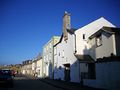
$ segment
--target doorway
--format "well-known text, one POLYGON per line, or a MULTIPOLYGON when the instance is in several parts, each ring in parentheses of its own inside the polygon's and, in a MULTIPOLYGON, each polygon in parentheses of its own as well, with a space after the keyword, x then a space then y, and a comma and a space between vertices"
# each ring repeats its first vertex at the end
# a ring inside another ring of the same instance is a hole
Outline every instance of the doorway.
POLYGON ((70 64, 64 64, 65 68, 64 73, 64 80, 66 81, 70 81, 70 64))

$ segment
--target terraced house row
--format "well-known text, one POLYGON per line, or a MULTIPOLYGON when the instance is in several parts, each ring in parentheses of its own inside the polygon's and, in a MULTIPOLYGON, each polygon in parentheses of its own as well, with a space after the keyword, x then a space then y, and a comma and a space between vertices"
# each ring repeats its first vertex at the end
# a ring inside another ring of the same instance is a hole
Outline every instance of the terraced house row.
POLYGON ((72 28, 71 25, 71 18, 69 13, 65 12, 63 18, 63 29, 61 32, 61 36, 53 36, 43 47, 43 49, 42 56, 31 61, 28 61, 27 64, 23 65, 22 69, 22 73, 25 74, 32 74, 36 75, 37 72, 37 77, 61 80, 70 82, 74 82, 81 83, 85 85, 98 88, 111 89, 115 89, 120 88, 119 84, 117 83, 120 83, 120 69, 119 71, 120 65, 120 28, 117 27, 102 17, 90 23, 85 26, 78 29, 72 28), (39 62, 39 63, 36 62, 40 61, 39 62))

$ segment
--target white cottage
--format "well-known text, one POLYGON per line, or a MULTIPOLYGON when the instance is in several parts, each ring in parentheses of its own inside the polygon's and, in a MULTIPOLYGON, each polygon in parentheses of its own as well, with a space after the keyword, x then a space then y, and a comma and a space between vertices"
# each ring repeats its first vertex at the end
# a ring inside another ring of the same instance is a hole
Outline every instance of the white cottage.
POLYGON ((53 56, 54 52, 53 47, 59 40, 60 37, 58 36, 53 36, 43 47, 43 54, 42 65, 43 69, 41 70, 43 70, 42 74, 43 72, 43 76, 44 78, 48 78, 52 79, 54 75, 53 71, 54 67, 53 69, 54 65, 54 60, 53 56))
POLYGON ((68 81, 74 82, 78 82, 80 81, 79 72, 79 64, 77 60, 77 59, 74 54, 75 50, 75 37, 74 33, 75 29, 71 29, 70 24, 70 14, 66 12, 65 13, 63 19, 63 32, 61 36, 60 41, 55 45, 54 46, 54 79, 58 79, 68 81))
POLYGON ((101 18, 96 20, 85 26, 75 31, 76 39, 76 51, 75 55, 89 55, 89 51, 86 50, 89 50, 90 45, 89 45, 88 41, 90 36, 96 32, 97 32, 102 28, 104 27, 102 26, 111 27, 115 27, 115 25, 114 25, 102 17, 101 18))
POLYGON ((37 64, 37 60, 34 58, 32 62, 32 72, 33 76, 37 76, 36 75, 37 71, 36 73, 37 64))
POLYGON ((105 57, 108 57, 112 55, 119 56, 120 54, 120 42, 119 44, 120 38, 120 28, 112 27, 104 27, 102 28, 98 31, 94 33, 94 34, 89 37, 89 42, 88 40, 89 47, 89 51, 92 57, 93 59, 94 57, 94 60, 105 57), (96 53, 91 54, 94 50, 96 53))
POLYGON ((42 78, 42 57, 38 57, 40 58, 37 58, 37 62, 35 63, 37 63, 36 70, 37 76, 38 78, 42 78))
MULTIPOLYGON (((119 77, 120 72, 119 67, 120 69, 120 41, 119 43, 120 39, 120 28, 112 27, 104 27, 102 28, 98 31, 93 34, 89 37, 89 41, 88 42, 90 46, 89 49, 90 54, 92 54, 91 56, 95 59, 93 60, 97 60, 97 62, 95 64, 95 74, 94 72, 95 77, 94 79, 90 78, 91 79, 84 78, 84 85, 86 85, 97 88, 102 88, 110 90, 120 90, 120 84, 119 86, 120 80, 120 75, 119 77), (95 51, 94 52, 94 53, 91 52, 95 51)), ((88 71, 87 71, 89 74, 89 70, 91 67, 90 68, 88 64, 88 71)), ((92 71, 94 69, 93 67, 92 71)), ((86 68, 85 66, 84 68, 86 68)))
MULTIPOLYGON (((101 29, 104 27, 116 27, 108 21, 102 17, 100 19, 96 20, 89 24, 75 31, 76 39, 75 38, 76 42, 76 45, 75 43, 76 50, 75 55, 80 62, 80 75, 81 79, 87 78, 91 79, 95 79, 96 75, 95 74, 95 60, 96 62, 97 58, 108 57, 106 56, 110 55, 110 53, 114 52, 113 49, 112 51, 110 46, 112 45, 108 46, 103 45, 105 46, 105 47, 98 50, 98 47, 96 50, 96 45, 93 39, 90 39, 91 37, 94 33, 98 33, 100 30, 101 29), (103 51, 106 50, 106 52, 103 51)), ((101 44, 100 38, 102 37, 99 37, 99 41, 98 38, 96 39, 98 40, 97 44, 100 46, 101 44)), ((111 41, 109 42, 112 44, 115 42, 111 41)), ((108 43, 108 40, 107 41, 108 43)))
MULTIPOLYGON (((96 20, 89 24, 77 30, 71 29, 70 24, 70 13, 69 15, 66 11, 63 17, 63 32, 61 36, 60 41, 55 45, 54 46, 54 79, 59 79, 67 81, 75 82, 79 82, 83 81, 83 79, 87 78, 91 79, 95 79, 96 78, 95 71, 95 62, 97 59, 98 58, 110 55, 112 52, 108 53, 106 53, 110 51, 105 52, 105 54, 97 54, 99 53, 99 49, 97 53, 94 49, 91 49, 95 47, 93 45, 91 48, 91 43, 92 41, 90 39, 93 34, 97 32, 99 32, 100 29, 104 27, 110 27, 115 28, 115 26, 111 23, 102 17, 101 18, 96 20)), ((99 43, 97 44, 100 44, 100 40, 99 43)), ((112 41, 111 43, 113 43, 112 41)))

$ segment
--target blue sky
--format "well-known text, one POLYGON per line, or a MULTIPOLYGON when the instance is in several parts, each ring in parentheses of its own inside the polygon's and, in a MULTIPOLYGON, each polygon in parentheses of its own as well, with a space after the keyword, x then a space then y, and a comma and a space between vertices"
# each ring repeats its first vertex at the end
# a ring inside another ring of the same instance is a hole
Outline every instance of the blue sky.
POLYGON ((71 21, 72 27, 77 28, 79 28, 101 17, 105 18, 112 23, 117 26, 120 27, 120 1, 118 0, 0 0, 0 64, 15 64, 22 63, 22 61, 36 57, 38 53, 42 53, 42 48, 43 46, 52 36, 57 35, 61 35, 62 29, 62 17, 64 13, 64 11, 68 11, 71 15, 71 21))

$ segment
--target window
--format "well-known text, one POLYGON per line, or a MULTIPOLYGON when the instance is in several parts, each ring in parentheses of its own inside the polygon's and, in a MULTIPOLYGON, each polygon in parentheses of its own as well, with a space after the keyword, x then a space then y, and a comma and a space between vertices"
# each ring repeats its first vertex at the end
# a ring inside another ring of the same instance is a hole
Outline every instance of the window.
POLYGON ((57 53, 57 47, 54 47, 54 55, 58 54, 57 53))
POLYGON ((46 46, 46 53, 48 50, 48 46, 46 46))
POLYGON ((52 48, 52 44, 50 42, 49 47, 50 48, 52 48))
POLYGON ((52 55, 50 54, 49 54, 49 59, 50 63, 52 59, 52 55))
POLYGON ((44 48, 44 53, 46 53, 46 48, 44 48))
POLYGON ((61 68, 63 67, 59 66, 59 70, 63 69, 61 68))
POLYGON ((98 47, 102 45, 102 35, 100 33, 96 38, 96 46, 98 47))
POLYGON ((49 46, 50 52, 52 49, 52 44, 50 42, 49 46))
POLYGON ((60 53, 59 51, 59 55, 60 57, 60 53))
POLYGON ((62 58, 64 58, 64 49, 62 52, 62 58))
POLYGON ((46 59, 48 62, 48 56, 47 54, 46 59))
POLYGON ((85 40, 85 34, 83 34, 83 40, 85 40))
POLYGON ((57 66, 58 61, 58 57, 55 57, 55 60, 57 66))
MULTIPOLYGON (((84 79, 96 79, 96 74, 95 67, 95 63, 87 63, 86 66, 87 64, 86 68, 88 68, 88 71, 87 72, 83 72, 82 70, 81 74, 81 78, 84 79)), ((84 66, 84 68, 85 68, 85 67, 84 66)))

